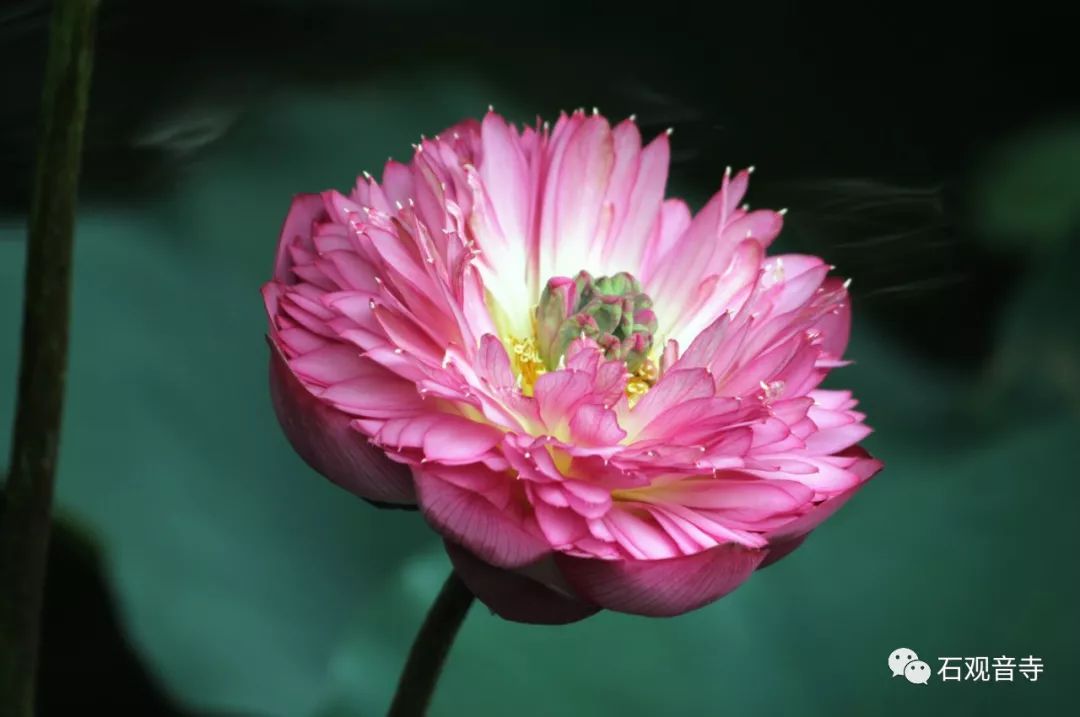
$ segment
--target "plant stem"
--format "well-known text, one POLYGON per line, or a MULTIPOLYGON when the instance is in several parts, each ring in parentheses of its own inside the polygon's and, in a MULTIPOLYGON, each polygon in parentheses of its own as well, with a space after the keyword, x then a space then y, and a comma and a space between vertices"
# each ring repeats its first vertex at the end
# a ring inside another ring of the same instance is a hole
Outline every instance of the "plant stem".
POLYGON ((388 714, 389 717, 420 717, 425 714, 447 655, 458 631, 465 618, 474 599, 473 595, 456 574, 451 572, 431 608, 411 648, 388 714))
POLYGON ((98 0, 54 0, 40 121, 37 160, 30 210, 19 382, 10 467, 0 512, 0 713, 8 717, 32 717, 39 646, 40 615, 66 371, 73 235, 82 143, 91 72, 94 25, 98 0))

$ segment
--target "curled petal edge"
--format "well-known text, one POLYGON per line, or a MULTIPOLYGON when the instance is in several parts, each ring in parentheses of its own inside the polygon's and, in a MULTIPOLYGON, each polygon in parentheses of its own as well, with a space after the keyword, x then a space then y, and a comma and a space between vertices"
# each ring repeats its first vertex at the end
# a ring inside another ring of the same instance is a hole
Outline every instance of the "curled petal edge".
POLYGON ((288 366, 284 357, 271 340, 269 380, 272 403, 280 425, 294 449, 310 467, 347 491, 376 504, 390 504, 394 507, 411 507, 416 501, 411 472, 408 466, 391 461, 382 451, 369 444, 367 438, 349 425, 353 418, 338 411, 309 392, 288 366))

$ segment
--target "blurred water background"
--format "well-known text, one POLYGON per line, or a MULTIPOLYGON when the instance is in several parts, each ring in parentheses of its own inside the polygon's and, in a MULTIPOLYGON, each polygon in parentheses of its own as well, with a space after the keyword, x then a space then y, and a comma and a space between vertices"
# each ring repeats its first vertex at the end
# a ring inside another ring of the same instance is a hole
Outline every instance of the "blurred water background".
MULTIPOLYGON (((796 553, 707 609, 667 621, 606 614, 560 629, 508 624, 475 607, 461 633, 432 709, 432 715, 769 715, 1056 714, 1065 710, 1080 665, 1075 514, 1080 494, 1074 449, 1080 430, 1080 309, 1075 276, 1080 253, 1080 114, 1068 67, 1067 17, 985 10, 953 19, 906 4, 839 12, 775 1, 709 13, 669 3, 644 11, 563 5, 246 1, 155 3, 104 0, 76 250, 72 349, 46 621, 41 714, 62 716, 90 706, 116 714, 341 717, 383 713, 414 631, 449 568, 440 544, 415 513, 374 510, 315 475, 289 450, 268 402, 261 284, 268 276, 278 230, 293 193, 349 186, 361 169, 378 173, 387 156, 409 157, 409 144, 489 105, 520 122, 594 104, 614 120, 635 112, 646 136, 675 127, 671 191, 699 203, 717 188, 725 165, 757 165, 749 202, 791 208, 779 249, 820 253, 854 279, 854 363, 832 379, 855 390, 877 431, 866 443, 888 468, 796 553), (903 645, 938 669, 938 656, 1039 656, 1046 667, 1038 682, 913 684, 890 678, 885 657, 903 645)), ((0 448, 6 456, 15 396, 27 195, 44 43, 46 2, 0 2, 0 448)))

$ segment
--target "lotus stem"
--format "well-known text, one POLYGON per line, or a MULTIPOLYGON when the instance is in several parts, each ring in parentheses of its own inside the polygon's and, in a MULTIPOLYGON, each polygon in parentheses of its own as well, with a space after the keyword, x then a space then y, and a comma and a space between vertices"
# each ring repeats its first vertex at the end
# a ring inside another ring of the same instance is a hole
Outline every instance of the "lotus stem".
POLYGON ((67 363, 72 254, 78 179, 92 64, 94 29, 98 0, 57 0, 53 2, 40 123, 36 167, 30 208, 19 380, 10 465, 0 510, 0 714, 10 717, 33 717, 35 683, 39 649, 41 612, 67 363))
POLYGON ((455 637, 473 602, 474 596, 455 572, 451 572, 426 617, 411 648, 388 714, 389 717, 420 717, 426 713, 442 669, 455 637))

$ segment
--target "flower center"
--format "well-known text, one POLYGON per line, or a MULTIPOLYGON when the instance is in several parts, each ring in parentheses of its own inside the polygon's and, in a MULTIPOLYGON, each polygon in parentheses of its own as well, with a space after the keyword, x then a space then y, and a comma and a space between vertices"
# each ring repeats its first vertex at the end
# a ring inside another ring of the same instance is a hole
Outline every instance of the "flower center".
POLYGON ((560 367, 567 350, 574 339, 587 338, 595 341, 608 359, 624 362, 630 375, 626 391, 632 403, 641 397, 656 380, 656 365, 648 358, 657 328, 657 320, 652 308, 652 300, 642 289, 639 281, 626 272, 595 278, 584 270, 573 277, 554 277, 547 282, 533 316, 534 336, 513 341, 514 358, 525 394, 531 394, 532 385, 540 374, 560 367))

